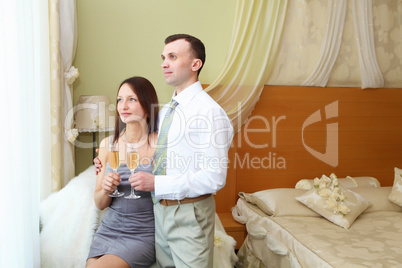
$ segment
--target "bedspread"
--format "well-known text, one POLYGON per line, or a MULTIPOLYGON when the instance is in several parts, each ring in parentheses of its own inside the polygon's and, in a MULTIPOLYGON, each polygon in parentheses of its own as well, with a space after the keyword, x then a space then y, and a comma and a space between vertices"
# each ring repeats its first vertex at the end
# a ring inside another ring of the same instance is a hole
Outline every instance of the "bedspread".
POLYGON ((263 247, 265 251, 275 248, 284 256, 288 258, 293 267, 401 267, 402 263, 402 212, 383 211, 364 213, 357 218, 353 225, 348 229, 341 228, 321 217, 297 217, 293 216, 275 217, 268 217, 255 206, 239 199, 236 209, 243 219, 246 219, 249 236, 246 241, 249 247, 253 250, 267 267, 270 261, 265 258, 265 254, 256 249, 263 247))

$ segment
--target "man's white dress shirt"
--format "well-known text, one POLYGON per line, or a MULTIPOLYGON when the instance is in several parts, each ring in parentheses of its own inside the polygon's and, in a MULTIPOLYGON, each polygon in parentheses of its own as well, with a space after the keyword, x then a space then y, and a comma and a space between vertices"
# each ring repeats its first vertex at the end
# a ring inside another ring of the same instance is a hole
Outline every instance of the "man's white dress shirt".
MULTIPOLYGON (((198 81, 182 91, 181 93, 172 97, 179 103, 176 108, 172 123, 168 134, 166 170, 166 175, 155 175, 155 195, 157 199, 161 199, 180 200, 187 197, 197 197, 205 194, 214 193, 225 186, 228 162, 228 151, 232 141, 233 135, 233 128, 225 112, 203 89, 200 82, 198 81)), ((165 115, 169 102, 162 109, 159 115, 159 120, 158 125, 160 126, 165 115)))

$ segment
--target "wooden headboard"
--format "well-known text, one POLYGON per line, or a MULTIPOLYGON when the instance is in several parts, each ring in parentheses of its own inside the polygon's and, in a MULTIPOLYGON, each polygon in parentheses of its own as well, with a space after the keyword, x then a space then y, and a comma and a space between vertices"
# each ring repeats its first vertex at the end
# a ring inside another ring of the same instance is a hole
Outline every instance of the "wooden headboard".
POLYGON ((383 186, 392 186, 394 178, 394 167, 402 167, 402 89, 381 88, 381 89, 301 87, 277 86, 265 86, 253 113, 234 138, 229 154, 230 159, 226 186, 215 195, 217 212, 228 212, 235 204, 239 192, 253 192, 271 188, 294 187, 298 180, 319 177, 323 174, 335 173, 338 177, 355 176, 371 176, 377 178, 383 186))

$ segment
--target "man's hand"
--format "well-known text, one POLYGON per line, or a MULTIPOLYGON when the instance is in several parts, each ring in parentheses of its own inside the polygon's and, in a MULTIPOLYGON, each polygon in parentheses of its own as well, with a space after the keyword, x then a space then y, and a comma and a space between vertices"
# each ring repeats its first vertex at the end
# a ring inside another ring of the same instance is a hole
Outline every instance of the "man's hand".
MULTIPOLYGON (((97 176, 100 171, 101 171, 102 165, 102 164, 98 156, 94 158, 93 163, 94 161, 95 171, 95 172, 97 176)), ((99 149, 96 149, 96 153, 99 153, 99 149)))
POLYGON ((135 190, 140 191, 147 191, 149 192, 154 191, 154 184, 155 176, 152 174, 145 172, 140 171, 130 176, 129 181, 131 185, 135 190))

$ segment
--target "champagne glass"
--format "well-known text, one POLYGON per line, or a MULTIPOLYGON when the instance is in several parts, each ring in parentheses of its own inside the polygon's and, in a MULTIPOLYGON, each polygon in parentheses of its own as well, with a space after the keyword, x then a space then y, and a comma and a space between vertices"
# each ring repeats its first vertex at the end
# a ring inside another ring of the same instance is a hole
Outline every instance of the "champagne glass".
MULTIPOLYGON (((139 163, 139 155, 138 151, 137 144, 133 144, 127 143, 126 150, 126 159, 127 167, 130 169, 131 173, 132 174, 133 174, 139 163)), ((141 197, 141 196, 136 195, 134 192, 134 188, 132 186, 131 189, 131 194, 127 196, 125 196, 125 198, 130 199, 137 199, 141 197)))
MULTIPOLYGON (((111 141, 109 145, 109 150, 108 161, 110 166, 113 170, 114 173, 117 173, 117 170, 120 164, 119 157, 119 152, 118 143, 114 143, 111 141)), ((124 195, 124 193, 120 193, 118 190, 118 188, 116 185, 114 192, 108 196, 112 197, 120 197, 124 195)))

